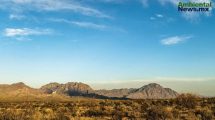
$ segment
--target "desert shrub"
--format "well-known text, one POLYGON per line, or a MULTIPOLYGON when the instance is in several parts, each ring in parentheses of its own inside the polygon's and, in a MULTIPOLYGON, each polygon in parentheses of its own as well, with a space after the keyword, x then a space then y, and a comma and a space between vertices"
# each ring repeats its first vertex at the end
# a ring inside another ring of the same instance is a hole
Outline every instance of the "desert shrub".
POLYGON ((56 113, 50 108, 45 108, 41 111, 42 115, 42 119, 47 120, 49 119, 52 120, 56 118, 56 113))
POLYGON ((143 115, 139 112, 137 111, 134 111, 130 112, 125 112, 127 113, 125 117, 126 117, 133 120, 136 118, 141 118, 142 116, 143 115))
POLYGON ((30 119, 30 116, 34 113, 30 113, 28 114, 24 111, 19 111, 12 109, 7 109, 3 111, 2 111, 0 115, 0 119, 3 120, 26 120, 30 119))
POLYGON ((147 113, 146 119, 149 120, 161 120, 172 119, 173 117, 172 113, 171 112, 166 110, 164 107, 160 106, 152 106, 154 107, 150 107, 152 108, 148 110, 147 113))
POLYGON ((113 113, 112 111, 112 119, 115 120, 122 120, 123 116, 124 118, 125 116, 122 112, 118 111, 114 111, 113 113))
POLYGON ((100 117, 106 114, 102 111, 100 110, 90 110, 92 109, 88 110, 84 113, 84 116, 91 117, 98 117, 99 116, 100 117))
MULTIPOLYGON (((131 102, 131 104, 129 104, 129 106, 130 106, 134 109, 138 111, 142 110, 141 109, 141 105, 136 102, 131 102)), ((128 106, 128 105, 124 104, 127 106, 128 106)))
POLYGON ((69 117, 63 113, 58 113, 55 119, 53 120, 70 120, 70 117, 69 117))
POLYGON ((175 109, 172 110, 173 117, 176 119, 179 118, 180 114, 180 111, 179 110, 175 108, 175 109))
POLYGON ((149 108, 151 105, 147 102, 145 102, 141 104, 141 113, 145 113, 149 108))
POLYGON ((75 117, 76 115, 77 117, 78 108, 79 110, 78 106, 75 106, 71 108, 70 109, 71 116, 75 117))
POLYGON ((188 112, 187 115, 188 116, 184 116, 180 119, 187 120, 199 120, 198 116, 194 115, 196 114, 192 112, 188 112))
POLYGON ((213 119, 213 115, 212 111, 207 108, 202 109, 198 110, 195 112, 197 116, 200 116, 200 119, 203 120, 212 120, 213 119))
POLYGON ((215 106, 211 108, 212 111, 214 116, 215 116, 215 106))
POLYGON ((32 116, 32 120, 41 120, 43 117, 42 113, 38 111, 35 111, 33 115, 32 116))
POLYGON ((198 104, 198 100, 197 102, 198 97, 196 95, 190 94, 182 94, 178 96, 175 100, 176 100, 176 104, 180 106, 185 107, 191 109, 195 108, 198 104))

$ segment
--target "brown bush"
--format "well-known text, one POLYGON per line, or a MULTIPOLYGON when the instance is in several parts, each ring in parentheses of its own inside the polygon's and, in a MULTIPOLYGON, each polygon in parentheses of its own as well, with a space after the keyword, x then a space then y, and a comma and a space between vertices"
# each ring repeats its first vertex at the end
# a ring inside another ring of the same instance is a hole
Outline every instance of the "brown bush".
POLYGON ((100 110, 91 110, 91 109, 87 111, 84 113, 84 116, 93 117, 101 117, 106 114, 102 111, 100 110))
POLYGON ((185 107, 191 109, 195 108, 198 104, 198 103, 197 99, 200 98, 195 95, 191 94, 182 94, 178 96, 175 100, 176 100, 176 104, 180 106, 185 107))
POLYGON ((164 107, 160 106, 153 106, 152 108, 147 111, 147 120, 162 120, 173 119, 173 116, 171 112, 166 110, 164 107))
POLYGON ((213 115, 212 111, 207 108, 203 108, 203 109, 198 110, 195 112, 197 116, 200 116, 200 119, 203 120, 212 120, 213 119, 213 115))
POLYGON ((178 118, 180 117, 180 111, 177 109, 173 109, 172 111, 173 117, 177 119, 178 118))

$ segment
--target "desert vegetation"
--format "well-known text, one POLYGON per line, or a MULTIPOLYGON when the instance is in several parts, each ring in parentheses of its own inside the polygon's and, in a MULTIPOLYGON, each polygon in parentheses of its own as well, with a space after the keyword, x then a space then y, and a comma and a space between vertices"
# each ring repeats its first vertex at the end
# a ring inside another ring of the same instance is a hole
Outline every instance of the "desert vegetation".
POLYGON ((200 98, 190 94, 183 94, 174 99, 161 99, 156 100, 150 99, 128 100, 121 100, 99 99, 81 98, 79 97, 73 98, 69 101, 62 102, 56 101, 42 101, 4 102, 0 102, 0 119, 3 120, 211 120, 215 119, 215 98, 200 98))

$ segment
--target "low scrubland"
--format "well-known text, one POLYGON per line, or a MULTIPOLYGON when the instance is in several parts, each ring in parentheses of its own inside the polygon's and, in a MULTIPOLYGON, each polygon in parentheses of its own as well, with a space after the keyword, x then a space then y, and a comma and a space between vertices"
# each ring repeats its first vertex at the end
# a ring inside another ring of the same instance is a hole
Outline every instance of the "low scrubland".
POLYGON ((73 98, 69 101, 20 101, 0 102, 0 119, 3 120, 215 120, 215 98, 200 98, 194 95, 188 94, 180 94, 177 98, 173 99, 164 99, 154 100, 150 99, 136 100, 119 100, 101 99, 81 98, 77 97, 73 98))

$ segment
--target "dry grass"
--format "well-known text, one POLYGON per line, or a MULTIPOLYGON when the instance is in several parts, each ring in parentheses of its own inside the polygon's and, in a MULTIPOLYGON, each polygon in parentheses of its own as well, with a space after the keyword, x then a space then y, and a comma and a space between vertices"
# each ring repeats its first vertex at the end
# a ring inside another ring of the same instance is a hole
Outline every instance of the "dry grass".
POLYGON ((176 99, 164 100, 103 100, 93 99, 79 98, 75 98, 70 101, 58 102, 54 101, 42 102, 38 101, 20 102, 0 102, 0 119, 3 120, 145 120, 143 119, 152 120, 193 120, 197 119, 202 120, 211 120, 215 119, 214 114, 215 116, 215 98, 207 98, 202 99, 198 98, 194 98, 189 96, 184 95, 176 99), (183 103, 184 101, 188 102, 187 104, 183 103), (189 102, 192 106, 188 105, 189 102))

